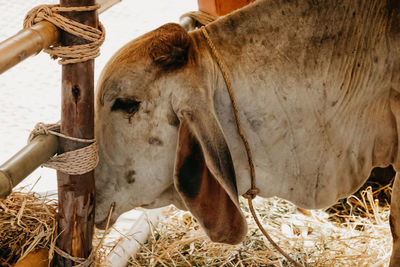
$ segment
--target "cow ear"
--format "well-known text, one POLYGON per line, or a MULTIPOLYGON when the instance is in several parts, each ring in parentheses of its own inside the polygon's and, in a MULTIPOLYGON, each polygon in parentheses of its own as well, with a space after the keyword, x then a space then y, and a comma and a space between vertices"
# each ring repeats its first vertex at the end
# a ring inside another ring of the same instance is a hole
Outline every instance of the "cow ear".
POLYGON ((193 114, 193 113, 188 116, 184 115, 180 122, 179 136, 175 169, 174 180, 176 188, 187 207, 196 218, 212 241, 233 244, 239 243, 244 237, 247 231, 247 224, 239 206, 237 189, 234 169, 230 153, 221 128, 217 120, 215 115, 203 116, 199 113, 193 114))

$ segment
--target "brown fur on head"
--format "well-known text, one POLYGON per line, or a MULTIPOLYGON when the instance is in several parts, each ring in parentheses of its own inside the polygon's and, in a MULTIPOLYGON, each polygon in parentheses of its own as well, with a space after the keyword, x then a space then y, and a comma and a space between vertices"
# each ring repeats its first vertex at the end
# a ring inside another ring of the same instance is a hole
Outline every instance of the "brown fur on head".
POLYGON ((191 38, 185 29, 179 25, 174 23, 170 23, 160 27, 156 30, 151 42, 149 54, 151 58, 155 64, 160 66, 164 69, 175 69, 179 68, 183 66, 187 63, 188 59, 189 49, 192 42, 191 38))

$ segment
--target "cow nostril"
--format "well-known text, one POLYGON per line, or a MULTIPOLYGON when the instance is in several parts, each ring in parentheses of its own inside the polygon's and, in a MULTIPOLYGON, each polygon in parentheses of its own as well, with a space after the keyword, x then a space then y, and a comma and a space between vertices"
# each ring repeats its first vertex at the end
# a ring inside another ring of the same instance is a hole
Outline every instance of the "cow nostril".
POLYGON ((131 184, 135 182, 135 180, 136 172, 133 170, 131 170, 127 172, 125 176, 125 178, 128 184, 131 184))

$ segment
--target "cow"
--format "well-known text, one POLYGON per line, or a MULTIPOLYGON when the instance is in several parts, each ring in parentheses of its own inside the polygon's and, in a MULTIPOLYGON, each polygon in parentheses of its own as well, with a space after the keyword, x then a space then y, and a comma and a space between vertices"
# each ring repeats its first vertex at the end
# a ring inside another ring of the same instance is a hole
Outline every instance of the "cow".
MULTIPOLYGON (((392 165, 397 172, 400 167, 399 132, 400 128, 400 0, 260 0, 248 6, 218 19, 204 27, 228 68, 243 127, 253 154, 260 197, 276 196, 289 200, 301 208, 310 209, 324 208, 353 193, 365 182, 373 168, 392 165)), ((243 239, 247 230, 246 221, 239 207, 238 196, 244 194, 250 187, 251 178, 245 149, 237 131, 232 105, 221 71, 201 30, 185 31, 180 25, 169 23, 132 41, 119 50, 106 65, 99 79, 96 104, 96 133, 99 149, 99 163, 95 171, 97 195, 95 221, 99 228, 104 227, 110 205, 116 204, 111 216, 112 223, 122 213, 136 207, 154 208, 172 204, 179 208, 191 211, 212 241, 235 244, 243 239)), ((400 265, 400 182, 398 178, 394 183, 390 218, 393 241, 392 266, 400 265)))

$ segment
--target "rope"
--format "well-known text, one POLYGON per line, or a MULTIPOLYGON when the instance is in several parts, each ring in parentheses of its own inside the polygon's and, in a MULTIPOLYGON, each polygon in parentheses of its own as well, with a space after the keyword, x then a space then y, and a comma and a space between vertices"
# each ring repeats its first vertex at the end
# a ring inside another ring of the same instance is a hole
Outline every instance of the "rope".
POLYGON ((78 175, 86 173, 92 171, 97 165, 99 160, 98 157, 98 153, 97 144, 95 139, 84 139, 72 137, 65 135, 60 133, 60 124, 45 124, 40 122, 36 125, 34 130, 31 133, 29 137, 28 142, 32 141, 36 136, 41 135, 47 135, 51 134, 68 140, 84 143, 91 143, 91 144, 82 148, 56 155, 50 159, 45 163, 41 165, 44 167, 52 168, 70 175, 78 175))
POLYGON ((252 153, 244 131, 242 127, 241 121, 239 115, 237 102, 233 91, 229 76, 229 72, 227 68, 215 46, 209 36, 207 31, 204 26, 201 28, 202 32, 205 37, 210 48, 220 68, 227 87, 231 102, 232 102, 233 109, 239 134, 244 144, 246 151, 250 168, 251 184, 251 189, 246 192, 243 196, 247 198, 251 198, 251 199, 255 198, 259 191, 256 187, 256 180, 255 169, 254 167, 252 153))
POLYGON ((58 5, 39 5, 27 13, 23 25, 24 28, 28 28, 37 23, 43 21, 48 21, 64 31, 88 41, 90 43, 70 46, 62 46, 58 44, 53 45, 48 48, 44 49, 45 52, 50 54, 53 59, 63 58, 57 62, 60 64, 68 64, 82 62, 98 57, 100 54, 100 47, 105 39, 105 30, 103 25, 99 21, 99 29, 83 24, 65 17, 59 14, 61 12, 81 12, 94 11, 98 9, 101 5, 74 7, 61 7, 58 5))
MULTIPOLYGON (((71 175, 77 175, 86 173, 94 169, 98 162, 98 153, 95 139, 85 139, 68 136, 60 133, 60 123, 52 124, 45 124, 39 121, 31 133, 27 141, 30 142, 36 137, 40 135, 53 135, 73 141, 85 143, 91 143, 90 145, 83 148, 63 153, 53 157, 41 166, 52 168, 71 175)), ((110 207, 105 233, 104 234, 96 248, 92 250, 87 259, 73 256, 54 245, 54 251, 64 258, 68 259, 77 264, 73 265, 73 267, 87 267, 95 265, 95 259, 99 248, 103 242, 106 234, 109 228, 109 224, 112 212, 115 206, 114 202, 110 207)))
POLYGON ((212 22, 218 18, 218 16, 215 16, 202 11, 192 11, 187 13, 186 13, 181 16, 180 19, 181 20, 186 17, 187 17, 191 18, 199 23, 203 26, 204 25, 206 25, 212 22))
POLYGON ((203 26, 201 30, 220 68, 223 77, 227 86, 228 91, 232 105, 237 126, 238 132, 242 140, 246 150, 248 161, 250 168, 251 184, 251 188, 243 195, 248 201, 249 207, 252 215, 256 223, 261 231, 268 240, 273 246, 277 250, 290 262, 294 265, 298 267, 302 266, 293 259, 276 244, 263 227, 259 220, 257 215, 254 209, 252 200, 256 197, 260 190, 256 186, 256 177, 252 153, 244 131, 241 122, 239 114, 237 102, 234 94, 229 75, 229 72, 222 58, 208 34, 207 29, 203 26))
POLYGON ((54 250, 58 255, 59 255, 66 259, 68 259, 72 261, 74 263, 79 263, 76 265, 72 265, 75 267, 88 267, 95 263, 94 262, 95 254, 91 253, 87 259, 78 257, 74 257, 62 250, 56 246, 55 245, 54 250))
POLYGON ((79 263, 75 265, 72 266, 75 267, 86 267, 93 266, 95 263, 95 259, 98 251, 104 241, 105 237, 109 230, 109 225, 112 213, 115 206, 115 202, 113 202, 110 207, 109 212, 107 219, 106 229, 105 230, 103 235, 95 249, 92 249, 91 253, 90 254, 87 258, 88 259, 77 257, 72 256, 66 252, 56 246, 55 245, 54 250, 56 253, 64 258, 68 259, 75 263, 79 263))

